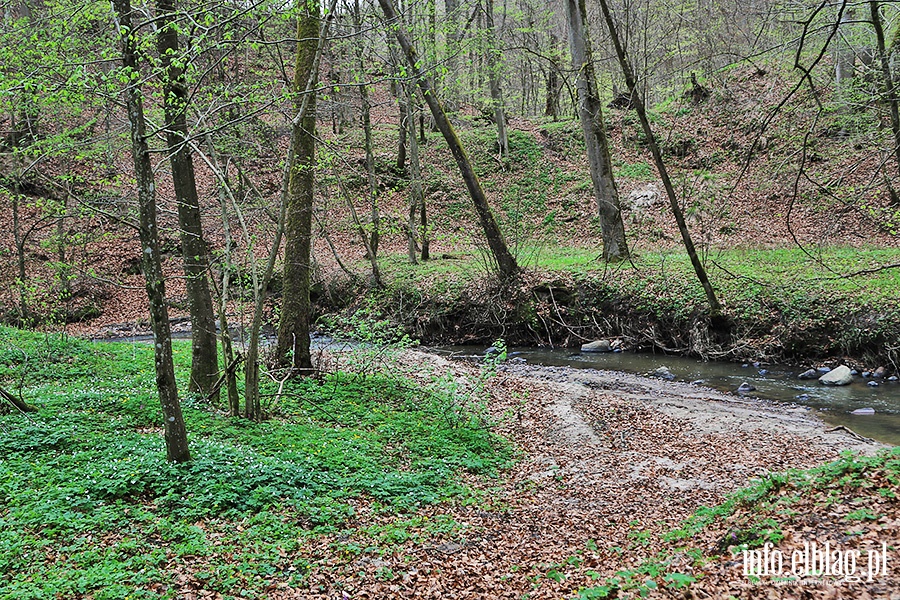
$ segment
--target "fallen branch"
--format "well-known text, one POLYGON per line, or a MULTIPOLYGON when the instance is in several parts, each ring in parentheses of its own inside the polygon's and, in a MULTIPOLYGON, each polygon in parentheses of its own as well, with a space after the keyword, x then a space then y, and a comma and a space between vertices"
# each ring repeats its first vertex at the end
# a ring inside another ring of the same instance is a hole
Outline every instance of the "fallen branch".
POLYGON ((0 387, 0 398, 12 405, 16 409, 24 413, 37 412, 38 408, 30 404, 8 392, 4 388, 0 387))
POLYGON ((857 440, 868 443, 872 443, 875 441, 873 439, 862 436, 845 426, 837 426, 830 429, 826 430, 826 433, 838 432, 842 432, 857 440))

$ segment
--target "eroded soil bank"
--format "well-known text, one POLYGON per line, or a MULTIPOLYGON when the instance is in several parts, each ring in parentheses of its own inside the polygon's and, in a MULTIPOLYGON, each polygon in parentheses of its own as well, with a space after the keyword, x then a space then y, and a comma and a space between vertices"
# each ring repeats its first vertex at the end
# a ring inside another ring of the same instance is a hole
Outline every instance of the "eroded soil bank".
MULTIPOLYGON (((485 492, 484 502, 469 506, 436 505, 422 511, 433 520, 451 517, 460 526, 454 530, 396 544, 387 552, 341 552, 341 548, 367 545, 364 528, 390 519, 359 505, 356 533, 310 540, 302 551, 314 566, 309 589, 298 597, 285 589, 280 597, 423 598, 561 598, 638 566, 651 556, 673 549, 659 535, 676 528, 701 505, 715 505, 756 476, 796 468, 807 468, 837 458, 843 450, 874 454, 881 446, 829 427, 805 411, 767 405, 693 387, 625 374, 508 364, 487 384, 488 410, 498 422, 497 431, 512 439, 523 452, 522 459, 493 484, 473 482, 485 492)), ((725 529, 699 549, 712 559, 702 565, 685 555, 678 571, 697 580, 690 588, 656 592, 662 597, 794 598, 801 590, 764 581, 754 584, 743 575, 741 563, 715 549, 730 533, 725 529)), ((887 598, 900 584, 896 574, 891 573, 871 583, 837 584, 823 580, 801 592, 808 598, 861 597, 887 598)), ((420 365, 423 378, 433 371, 452 371, 463 379, 475 380, 480 367, 411 351, 403 360, 420 365)), ((867 524, 868 532, 892 544, 898 544, 895 502, 889 518, 867 524)), ((834 528, 835 543, 846 539, 839 523, 834 528)), ((831 535, 817 529, 811 536, 831 535)))
POLYGON ((726 319, 711 320, 699 287, 687 278, 626 270, 584 274, 528 272, 513 283, 503 284, 487 277, 455 287, 397 282, 382 290, 351 289, 338 279, 326 285, 316 304, 326 323, 361 312, 369 317, 389 320, 415 339, 429 345, 490 344, 500 337, 509 345, 564 347, 576 348, 594 339, 619 338, 628 350, 661 352, 717 360, 756 360, 795 365, 845 363, 864 371, 883 366, 894 372, 900 362, 900 307, 894 298, 875 305, 857 301, 851 296, 807 294, 808 290, 756 288, 739 282, 731 293, 722 292, 726 319))

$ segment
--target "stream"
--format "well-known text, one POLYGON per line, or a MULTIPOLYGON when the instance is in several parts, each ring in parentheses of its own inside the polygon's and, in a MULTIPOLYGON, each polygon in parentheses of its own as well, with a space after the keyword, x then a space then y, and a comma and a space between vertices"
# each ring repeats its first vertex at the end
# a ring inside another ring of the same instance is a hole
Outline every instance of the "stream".
MULTIPOLYGON (((547 349, 523 347, 509 348, 510 359, 522 359, 534 366, 556 366, 624 372, 645 375, 662 366, 668 367, 677 381, 694 382, 720 391, 737 393, 738 386, 746 382, 755 387, 755 391, 739 395, 774 401, 785 404, 806 406, 814 410, 824 421, 835 426, 843 425, 864 436, 892 445, 900 445, 900 384, 880 379, 878 387, 868 387, 868 379, 857 376, 851 385, 835 387, 822 385, 817 379, 801 380, 796 376, 805 369, 770 365, 754 366, 748 363, 706 362, 680 356, 630 352, 610 353, 584 353, 571 349, 547 349), (875 410, 875 415, 852 415, 853 410, 870 407, 875 410)), ((461 357, 484 356, 486 348, 482 346, 456 346, 426 349, 446 356, 461 357)))
MULTIPOLYGON (((867 386, 868 380, 858 376, 849 386, 824 386, 816 380, 801 380, 796 376, 805 369, 774 365, 755 367, 750 363, 706 362, 681 356, 631 352, 585 353, 572 349, 548 349, 528 347, 513 347, 508 350, 510 360, 522 360, 533 366, 560 366, 647 375, 663 365, 668 368, 677 381, 694 382, 724 392, 735 392, 742 383, 750 383, 756 390, 739 395, 810 408, 829 424, 846 426, 861 435, 887 444, 900 445, 900 383, 880 380, 878 388, 867 386), (862 408, 874 408, 874 415, 852 415, 853 411, 862 408)), ((483 359, 486 346, 427 347, 422 350, 453 358, 483 359)), ((313 337, 313 348, 343 347, 347 342, 336 343, 329 337, 313 337)), ((152 335, 140 335, 120 338, 106 338, 101 341, 138 342, 152 342, 152 335)), ((191 338, 189 332, 172 332, 175 339, 191 338)))

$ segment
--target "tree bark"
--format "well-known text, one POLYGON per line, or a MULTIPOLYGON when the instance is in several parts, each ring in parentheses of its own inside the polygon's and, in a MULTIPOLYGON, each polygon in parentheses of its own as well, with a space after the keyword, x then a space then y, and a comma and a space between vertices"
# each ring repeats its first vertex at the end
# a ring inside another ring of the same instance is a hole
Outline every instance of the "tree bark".
POLYGON ((320 6, 318 0, 306 0, 305 5, 299 12, 297 26, 297 56, 293 86, 295 112, 299 118, 293 123, 292 142, 293 151, 289 169, 289 190, 286 207, 283 303, 276 349, 276 362, 284 366, 289 366, 294 374, 310 374, 312 370, 310 347, 310 322, 311 314, 310 295, 312 219, 314 196, 316 105, 314 90, 317 81, 316 60, 320 30, 320 6))
POLYGON ((212 388, 218 378, 215 313, 208 283, 208 254, 203 232, 192 157, 187 141, 188 133, 185 115, 189 101, 183 69, 174 59, 179 53, 178 32, 175 23, 175 0, 157 0, 157 17, 159 21, 157 40, 158 51, 165 75, 164 96, 165 128, 178 214, 187 295, 192 327, 192 362, 189 391, 213 397, 212 388))
POLYGON ((598 0, 616 52, 617 57, 640 120, 650 149, 665 189, 685 247, 697 277, 703 288, 710 306, 711 316, 714 322, 722 323, 722 308, 716 296, 703 265, 697 253, 676 195, 657 141, 650 126, 643 98, 638 92, 637 83, 618 35, 616 27, 611 15, 607 0, 598 0))
POLYGON ((882 71, 885 96, 889 104, 890 109, 894 148, 893 148, 898 170, 900 172, 900 111, 890 64, 890 59, 887 52, 879 5, 877 1, 871 1, 869 5, 872 22, 876 35, 878 57, 882 71))
POLYGON ((498 141, 501 159, 505 161, 508 157, 509 151, 506 117, 501 86, 501 53, 494 23, 493 0, 486 0, 485 16, 488 33, 488 58, 489 84, 494 114, 498 132, 498 141))
MULTIPOLYGON (((418 140, 416 134, 413 87, 409 84, 406 88, 407 121, 404 125, 408 129, 410 173, 410 193, 408 254, 410 263, 417 264, 416 255, 417 212, 421 214, 423 220, 425 216, 425 200, 423 190, 418 140)), ((421 236, 422 242, 423 260, 427 260, 425 241, 426 239, 425 224, 422 222, 421 236)))
POLYGON ((187 436, 177 391, 171 345, 171 335, 159 249, 154 176, 148 147, 141 92, 137 85, 139 78, 137 60, 138 48, 131 19, 132 11, 130 0, 114 0, 114 7, 118 17, 122 39, 122 54, 124 70, 131 78, 125 91, 127 111, 131 127, 132 154, 138 189, 139 219, 139 232, 142 254, 142 263, 149 303, 151 325, 154 337, 156 384, 163 412, 167 453, 167 460, 178 463, 190 461, 187 436))
POLYGON ((367 76, 361 40, 363 36, 359 0, 354 1, 354 23, 357 35, 360 41, 356 44, 357 64, 359 72, 359 87, 361 102, 362 121, 364 132, 364 143, 365 159, 371 216, 371 230, 369 236, 369 251, 373 254, 369 259, 376 262, 380 236, 380 219, 378 201, 378 189, 375 170, 373 147, 371 117, 371 107, 367 83, 367 76))
POLYGON ((578 113, 585 139, 590 172, 597 206, 603 243, 603 259, 608 260, 618 260, 626 258, 628 254, 618 192, 614 179, 611 159, 593 63, 592 49, 588 27, 585 0, 567 0, 566 9, 573 66, 578 72, 576 86, 578 94, 578 113))
POLYGON ((496 262, 499 274, 505 279, 515 277, 520 271, 515 259, 508 249, 506 242, 494 218, 479 180, 473 169, 456 133, 435 93, 433 84, 423 71, 416 53, 390 0, 378 0, 389 24, 393 29, 425 101, 429 107, 436 125, 448 144, 467 187, 486 237, 493 258, 496 262))
MULTIPOLYGON (((0 386, 0 399, 6 402, 20 412, 37 412, 38 408, 22 400, 0 386)), ((7 411, 2 408, 0 404, 0 414, 5 414, 7 411)))

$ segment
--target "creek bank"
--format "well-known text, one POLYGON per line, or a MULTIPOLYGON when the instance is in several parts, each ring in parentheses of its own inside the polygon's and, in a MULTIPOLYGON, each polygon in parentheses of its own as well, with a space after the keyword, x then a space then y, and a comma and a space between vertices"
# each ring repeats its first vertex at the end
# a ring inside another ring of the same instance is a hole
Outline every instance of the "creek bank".
MULTIPOLYGON (((654 279, 589 273, 527 272, 513 283, 503 284, 487 276, 459 285, 416 285, 412 282, 395 282, 380 290, 348 288, 349 283, 336 278, 327 283, 316 304, 319 316, 330 322, 359 313, 392 322, 411 337, 431 346, 478 344, 489 345, 501 337, 508 345, 577 348, 598 340, 610 340, 610 349, 671 354, 705 359, 838 367, 841 363, 862 371, 886 374, 885 365, 900 365, 900 308, 893 305, 872 306, 854 301, 852 296, 798 300, 792 296, 778 296, 744 287, 740 293, 722 294, 727 318, 727 329, 712 326, 701 290, 693 282, 680 280, 661 282, 654 279)), ((606 343, 589 349, 607 351, 606 343)))

